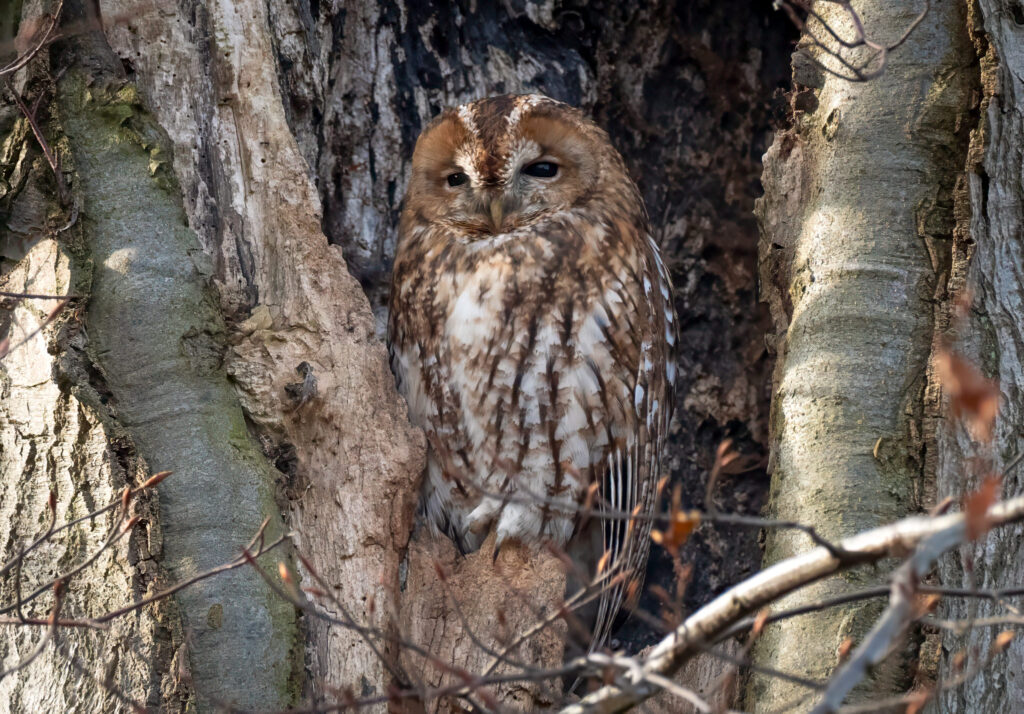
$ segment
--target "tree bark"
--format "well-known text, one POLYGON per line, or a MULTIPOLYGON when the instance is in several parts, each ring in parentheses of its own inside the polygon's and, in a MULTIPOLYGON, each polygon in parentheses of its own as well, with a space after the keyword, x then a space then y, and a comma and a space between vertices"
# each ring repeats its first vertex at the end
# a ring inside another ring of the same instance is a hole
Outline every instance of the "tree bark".
MULTIPOLYGON (((152 473, 131 432, 121 424, 107 384, 91 360, 82 318, 83 300, 73 296, 70 307, 48 324, 47 317, 59 303, 46 298, 23 300, 3 298, 2 333, 13 348, 0 365, 0 540, 5 564, 45 531, 50 518, 48 502, 53 493, 55 524, 71 522, 119 498, 124 487, 141 484, 152 473)), ((71 628, 60 632, 55 644, 44 649, 29 668, 0 680, 0 708, 4 711, 117 711, 121 703, 102 683, 105 676, 140 702, 180 710, 191 698, 190 684, 179 676, 189 657, 180 612, 172 600, 115 620, 108 631, 71 628)), ((93 279, 81 226, 68 225, 72 207, 60 204, 58 184, 25 118, 7 96, 0 106, 0 210, 4 217, 0 238, 1 290, 51 296, 88 295, 93 279)), ((98 553, 94 563, 68 584, 60 616, 96 615, 120 608, 166 585, 167 576, 161 565, 165 542, 156 500, 143 497, 132 502, 132 513, 141 519, 129 536, 103 550, 109 531, 117 525, 114 511, 81 522, 26 557, 21 566, 6 574, 0 592, 4 609, 10 616, 19 588, 23 596, 98 553)), ((23 660, 44 636, 44 628, 4 626, 0 647, 1 669, 6 672, 23 660)), ((16 91, 37 94, 48 91, 38 71, 22 73, 12 84, 16 91)), ((23 607, 25 616, 47 618, 53 601, 48 593, 23 607)), ((60 134, 47 101, 35 115, 51 140, 60 134)), ((0 40, 9 45, 18 19, 14 16, 0 40)), ((39 8, 26 3, 25 16, 37 15, 39 8)))
MULTIPOLYGON (((794 63, 791 128, 778 134, 765 159, 765 197, 759 201, 762 291, 772 311, 778 356, 772 410, 772 487, 767 512, 773 517, 812 525, 830 541, 892 520, 923 506, 934 466, 925 432, 931 414, 926 396, 934 334, 947 294, 955 222, 953 188, 964 167, 971 105, 978 69, 966 28, 966 8, 959 3, 935 3, 903 45, 889 53, 884 73, 866 82, 848 82, 805 61, 794 63)), ((845 639, 858 641, 881 611, 881 600, 828 609, 768 627, 754 648, 756 663, 822 682, 830 675, 845 639)), ((807 689, 768 674, 754 674, 747 690, 747 706, 755 711, 808 707, 807 689)), ((885 42, 894 41, 922 9, 914 4, 863 2, 855 7, 867 32, 885 42)), ((912 641, 862 684, 859 695, 901 692, 909 685, 907 662, 915 655, 912 641)), ((820 583, 778 603, 779 609, 801 605, 879 581, 876 572, 859 572, 820 583)), ((774 530, 767 534, 765 561, 769 564, 813 546, 809 539, 798 531, 774 530)), ((852 37, 854 28, 844 8, 824 1, 813 6, 841 37, 852 37)), ((843 69, 817 52, 816 58, 836 72, 843 69)), ((820 23, 811 23, 811 32, 827 37, 820 23)))
MULTIPOLYGON (((84 325, 89 337, 88 351, 115 403, 119 422, 129 431, 141 455, 153 469, 178 472, 159 486, 163 546, 162 563, 176 581, 232 560, 268 517, 267 538, 276 539, 283 527, 274 497, 274 475, 246 423, 237 397, 220 366, 225 337, 223 319, 203 274, 205 267, 195 235, 187 227, 178 184, 168 164, 171 150, 164 133, 141 105, 134 84, 124 80, 122 66, 99 31, 85 31, 58 45, 54 62, 60 73, 54 101, 74 169, 73 192, 81 207, 80 227, 85 253, 78 257, 83 270, 93 273, 84 325)), ((188 636, 189 674, 200 709, 230 704, 244 708, 283 707, 294 700, 301 663, 294 651, 298 637, 293 606, 277 597, 255 572, 245 568, 184 589, 177 595, 188 636)), ((64 25, 95 20, 69 2, 64 25)))
MULTIPOLYGON (((1024 419, 1024 343, 1021 333, 1021 306, 1024 295, 1024 255, 1020 241, 1024 224, 1024 177, 1017 159, 1024 142, 1024 57, 1020 53, 1021 7, 1011 3, 985 0, 970 5, 968 24, 980 64, 980 116, 971 140, 966 171, 960 186, 958 229, 954 235, 951 287, 957 294, 974 296, 965 317, 955 323, 949 336, 959 351, 999 385, 1000 410, 992 445, 978 444, 963 426, 951 420, 940 422, 936 437, 938 497, 959 500, 963 493, 976 489, 988 473, 1001 473, 1024 448, 1020 426, 1024 419)), ((953 658, 961 651, 967 655, 967 668, 983 665, 982 671, 963 686, 943 692, 931 711, 956 713, 1018 710, 1024 697, 1024 646, 1017 637, 1002 656, 984 663, 998 628, 978 627, 961 636, 935 637, 934 659, 941 657, 940 679, 957 676, 953 658)), ((938 573, 942 583, 954 587, 1002 588, 1024 581, 1024 560, 1020 557, 1024 531, 1020 526, 991 534, 945 559, 938 573)), ((956 619, 986 617, 1005 610, 998 602, 946 599, 939 615, 956 619)), ((1010 497, 1024 491, 1024 472, 1018 467, 1003 478, 1002 497, 1010 497)))

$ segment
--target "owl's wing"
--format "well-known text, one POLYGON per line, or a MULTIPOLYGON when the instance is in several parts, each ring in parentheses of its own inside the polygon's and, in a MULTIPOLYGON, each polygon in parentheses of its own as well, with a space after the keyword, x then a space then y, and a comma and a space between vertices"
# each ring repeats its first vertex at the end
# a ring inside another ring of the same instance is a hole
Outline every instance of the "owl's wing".
POLYGON ((644 304, 648 318, 648 327, 640 343, 633 402, 637 427, 634 440, 610 451, 607 457, 607 471, 602 490, 602 507, 613 513, 635 515, 635 519, 603 518, 604 549, 610 556, 603 583, 616 583, 605 588, 600 597, 590 651, 602 647, 610 634, 617 613, 623 605, 634 605, 642 586, 650 547, 651 519, 657 505, 657 483, 661 475, 661 462, 673 408, 675 368, 672 351, 676 341, 676 322, 671 297, 671 282, 654 241, 648 237, 648 265, 652 268, 643 276, 644 304), (623 603, 628 592, 634 603, 623 603))

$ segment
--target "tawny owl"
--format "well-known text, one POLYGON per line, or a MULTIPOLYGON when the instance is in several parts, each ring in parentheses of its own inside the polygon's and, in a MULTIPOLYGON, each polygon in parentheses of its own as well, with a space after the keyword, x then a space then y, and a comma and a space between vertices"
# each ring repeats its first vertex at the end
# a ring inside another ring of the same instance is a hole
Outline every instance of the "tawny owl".
MULTIPOLYGON (((506 541, 567 543, 574 534, 590 484, 598 484, 599 536, 611 560, 605 572, 629 572, 641 578, 649 550, 650 520, 673 401, 675 324, 668 275, 650 232, 643 200, 606 133, 574 108, 540 95, 490 97, 444 112, 425 129, 416 143, 394 267, 388 332, 392 366, 414 422, 425 430, 430 449, 422 500, 428 520, 455 540, 464 553, 478 548, 493 527, 497 546, 506 541), (619 515, 640 515, 631 526, 619 515)), ((622 580, 602 594, 594 632, 602 642, 623 599, 622 580)))

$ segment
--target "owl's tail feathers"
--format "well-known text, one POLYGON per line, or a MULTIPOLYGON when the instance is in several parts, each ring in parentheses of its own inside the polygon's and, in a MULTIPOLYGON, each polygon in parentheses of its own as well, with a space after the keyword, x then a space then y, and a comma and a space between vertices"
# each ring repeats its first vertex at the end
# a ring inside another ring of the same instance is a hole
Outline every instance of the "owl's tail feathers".
MULTIPOLYGON (((609 641, 624 605, 633 607, 634 593, 639 593, 643 575, 643 568, 629 567, 629 558, 617 557, 621 552, 621 541, 608 541, 606 532, 608 524, 607 519, 593 519, 578 533, 570 547, 570 555, 580 567, 573 572, 588 573, 586 582, 570 573, 566 592, 580 599, 572 608, 576 621, 585 628, 585 635, 579 628, 570 626, 568 648, 574 655, 595 653, 605 647, 609 641), (607 549, 606 544, 614 546, 612 550, 607 549)), ((583 681, 584 677, 567 677, 566 693, 575 692, 583 681)))
MULTIPOLYGON (((631 600, 636 598, 626 598, 627 594, 631 595, 634 590, 640 590, 637 586, 629 587, 628 583, 636 581, 639 586, 639 581, 630 573, 625 577, 616 579, 614 573, 606 572, 605 577, 596 578, 601 582, 594 587, 604 587, 598 599, 589 645, 586 649, 587 654, 597 652, 606 646, 613 631, 618 616, 623 605, 632 606, 631 600), (609 584, 614 581, 614 585, 609 584)), ((584 681, 583 675, 574 678, 571 684, 566 690, 566 694, 573 694, 584 681)), ((594 608, 590 608, 592 613, 594 608)))
POLYGON ((637 604, 645 575, 642 568, 631 567, 628 563, 622 562, 613 564, 601 582, 604 588, 599 598, 596 618, 593 628, 593 635, 588 652, 595 652, 606 645, 611 634, 618 615, 623 611, 631 611, 637 604))

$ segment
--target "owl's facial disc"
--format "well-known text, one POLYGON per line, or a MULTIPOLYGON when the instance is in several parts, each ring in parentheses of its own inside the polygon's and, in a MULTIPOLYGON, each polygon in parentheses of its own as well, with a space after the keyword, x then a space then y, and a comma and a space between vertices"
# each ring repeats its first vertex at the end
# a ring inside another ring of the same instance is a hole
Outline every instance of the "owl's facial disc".
POLYGON ((499 98, 449 111, 428 128, 417 142, 409 191, 409 205, 424 222, 443 225, 456 233, 471 237, 500 235, 534 225, 594 198, 603 165, 607 164, 606 138, 598 129, 566 106, 547 100, 514 101, 499 98))

